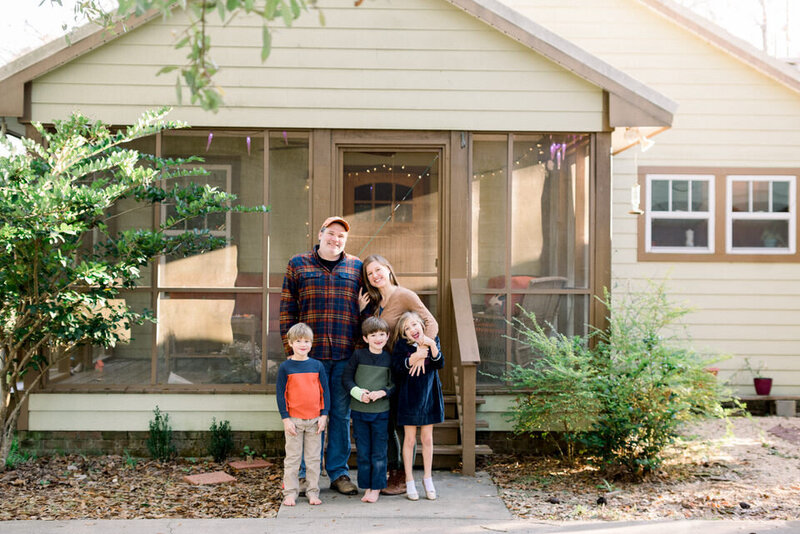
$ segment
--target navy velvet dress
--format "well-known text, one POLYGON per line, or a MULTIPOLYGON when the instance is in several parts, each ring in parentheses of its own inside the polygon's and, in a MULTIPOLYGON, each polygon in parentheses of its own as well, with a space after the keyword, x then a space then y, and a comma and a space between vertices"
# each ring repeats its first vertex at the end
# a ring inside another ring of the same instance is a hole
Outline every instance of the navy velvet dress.
MULTIPOLYGON (((397 425, 410 425, 419 426, 439 423, 444 421, 444 409, 442 388, 438 372, 444 365, 444 356, 440 348, 437 360, 432 360, 430 350, 425 361, 425 373, 417 376, 409 376, 408 359, 416 350, 416 346, 409 344, 403 337, 396 342, 392 355, 392 366, 394 379, 396 386, 396 396, 398 408, 397 417, 397 425)), ((435 340, 439 348, 439 341, 438 336, 435 340)))

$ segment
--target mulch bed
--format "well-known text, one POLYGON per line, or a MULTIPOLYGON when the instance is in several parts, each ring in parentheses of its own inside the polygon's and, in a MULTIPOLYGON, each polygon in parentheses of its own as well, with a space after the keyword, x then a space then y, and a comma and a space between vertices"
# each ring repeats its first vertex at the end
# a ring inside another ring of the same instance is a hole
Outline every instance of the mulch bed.
POLYGON ((269 467, 237 471, 230 467, 205 460, 192 461, 183 459, 163 463, 150 460, 139 460, 114 456, 89 457, 70 455, 33 460, 0 474, 0 492, 3 504, 0 508, 0 520, 43 519, 128 519, 151 518, 264 518, 276 516, 281 500, 282 460, 273 460, 269 467), (185 481, 184 476, 223 470, 236 478, 236 482, 212 485, 195 485, 185 481))
POLYGON ((691 428, 696 435, 690 435, 666 451, 666 460, 661 468, 642 479, 633 478, 621 471, 605 472, 585 459, 572 464, 553 457, 517 455, 494 455, 481 467, 489 472, 509 510, 518 518, 562 521, 581 520, 743 519, 766 520, 774 519, 793 520, 800 516, 800 458, 795 440, 800 436, 800 419, 758 418, 732 420, 733 427, 727 431, 724 422, 712 421, 691 428))

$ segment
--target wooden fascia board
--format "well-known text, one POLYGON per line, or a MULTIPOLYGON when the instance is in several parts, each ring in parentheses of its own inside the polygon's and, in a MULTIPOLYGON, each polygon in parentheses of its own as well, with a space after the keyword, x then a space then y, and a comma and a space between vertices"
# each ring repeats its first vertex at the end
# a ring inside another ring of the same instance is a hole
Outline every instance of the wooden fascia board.
POLYGON ((119 22, 111 29, 99 28, 93 24, 88 24, 76 30, 72 36, 72 43, 67 45, 66 38, 62 36, 14 61, 0 69, 0 116, 15 117, 23 117, 25 112, 24 89, 25 84, 87 53, 146 23, 160 15, 159 10, 152 10, 142 15, 134 16, 119 22))
POLYGON ((637 0, 650 9, 694 34, 703 40, 795 91, 800 93, 800 73, 786 62, 773 58, 745 41, 734 36, 710 21, 677 4, 670 0, 637 0))
MULTIPOLYGON (((678 107, 677 103, 568 41, 507 6, 495 0, 446 0, 450 3, 578 76, 603 89, 616 98, 611 100, 610 107, 625 102, 629 108, 638 110, 638 116, 645 117, 646 124, 625 124, 629 126, 642 126, 646 125, 671 126, 674 115, 678 107)), ((620 117, 631 116, 628 110, 616 114, 620 117)))

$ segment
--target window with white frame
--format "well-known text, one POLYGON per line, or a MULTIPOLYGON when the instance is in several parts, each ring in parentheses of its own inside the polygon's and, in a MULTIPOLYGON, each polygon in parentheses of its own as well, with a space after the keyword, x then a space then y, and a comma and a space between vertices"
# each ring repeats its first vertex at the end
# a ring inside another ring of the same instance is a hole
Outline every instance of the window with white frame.
POLYGON ((645 246, 647 252, 684 253, 714 253, 714 175, 647 174, 646 179, 646 205, 645 246))
POLYGON ((727 175, 726 222, 726 252, 736 254, 795 254, 796 205, 795 192, 795 176, 777 175, 727 175))

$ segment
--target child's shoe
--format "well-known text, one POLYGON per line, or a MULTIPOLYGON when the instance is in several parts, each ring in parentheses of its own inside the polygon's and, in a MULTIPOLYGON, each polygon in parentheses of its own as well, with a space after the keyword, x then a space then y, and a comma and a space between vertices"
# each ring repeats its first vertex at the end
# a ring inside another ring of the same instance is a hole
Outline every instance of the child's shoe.
POLYGON ((419 499, 419 495, 417 491, 416 486, 414 481, 409 481, 411 482, 406 482, 406 495, 409 500, 416 501, 419 499))
POLYGON ((423 478, 423 485, 425 492, 427 500, 436 500, 437 496, 436 491, 431 478, 423 478))

